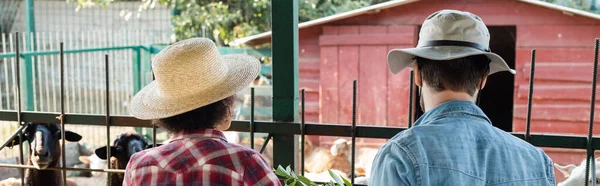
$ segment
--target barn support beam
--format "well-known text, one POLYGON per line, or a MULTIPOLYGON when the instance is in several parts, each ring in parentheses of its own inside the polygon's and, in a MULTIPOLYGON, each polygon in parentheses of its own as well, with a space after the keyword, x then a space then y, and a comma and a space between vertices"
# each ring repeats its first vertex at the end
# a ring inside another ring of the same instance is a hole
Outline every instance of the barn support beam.
MULTIPOLYGON (((298 57, 298 0, 272 0, 271 11, 273 24, 272 25, 272 35, 273 73, 273 120, 279 122, 295 122, 298 117, 299 106, 298 97, 299 78, 298 57)), ((298 144, 293 134, 277 134, 273 136, 273 166, 277 167, 279 165, 286 167, 288 165, 292 168, 296 167, 296 160, 295 156, 298 144)), ((283 124, 287 126, 292 124, 283 124)))

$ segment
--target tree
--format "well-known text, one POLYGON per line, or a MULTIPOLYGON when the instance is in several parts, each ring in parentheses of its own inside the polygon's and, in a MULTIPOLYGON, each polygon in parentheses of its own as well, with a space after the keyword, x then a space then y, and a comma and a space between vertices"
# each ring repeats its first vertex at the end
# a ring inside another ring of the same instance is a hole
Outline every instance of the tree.
MULTIPOLYGON (((177 40, 201 36, 210 38, 216 41, 219 46, 226 46, 230 42, 236 39, 268 31, 271 29, 271 0, 138 0, 142 2, 138 11, 142 11, 154 6, 157 3, 168 7, 174 10, 175 15, 172 17, 174 30, 177 40)), ((299 21, 303 22, 367 6, 389 0, 299 0, 299 21)), ((78 8, 86 7, 93 3, 106 6, 117 0, 66 0, 69 1, 77 1, 80 5, 78 8)))

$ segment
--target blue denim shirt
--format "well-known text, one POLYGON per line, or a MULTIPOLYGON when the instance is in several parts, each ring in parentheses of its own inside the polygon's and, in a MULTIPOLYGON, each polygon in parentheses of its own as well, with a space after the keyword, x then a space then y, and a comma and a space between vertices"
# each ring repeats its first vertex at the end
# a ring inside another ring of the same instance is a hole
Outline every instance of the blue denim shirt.
POLYGON ((479 107, 468 101, 448 101, 427 112, 415 122, 413 127, 398 134, 385 144, 379 151, 373 163, 373 170, 370 177, 369 185, 382 186, 400 186, 404 185, 425 186, 460 185, 469 186, 492 185, 513 185, 518 186, 531 185, 540 186, 555 185, 554 171, 552 165, 552 161, 542 150, 491 125, 491 122, 479 107))

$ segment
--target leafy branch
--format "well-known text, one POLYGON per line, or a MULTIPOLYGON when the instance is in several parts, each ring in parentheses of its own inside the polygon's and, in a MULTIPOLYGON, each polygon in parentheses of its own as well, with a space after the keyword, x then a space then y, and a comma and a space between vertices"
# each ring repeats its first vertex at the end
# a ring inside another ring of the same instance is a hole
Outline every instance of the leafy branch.
POLYGON ((297 175, 288 165, 285 169, 280 165, 275 171, 275 172, 278 176, 284 180, 283 184, 287 186, 353 186, 348 180, 342 177, 330 170, 328 170, 328 172, 335 182, 331 181, 332 182, 322 184, 318 184, 301 175, 297 175))

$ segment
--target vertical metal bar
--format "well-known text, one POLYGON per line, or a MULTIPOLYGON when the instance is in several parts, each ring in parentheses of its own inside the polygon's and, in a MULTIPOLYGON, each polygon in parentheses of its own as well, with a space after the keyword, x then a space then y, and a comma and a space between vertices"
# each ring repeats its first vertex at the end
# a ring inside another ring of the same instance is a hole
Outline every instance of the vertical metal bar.
POLYGON ((357 80, 353 80, 353 88, 352 113, 352 130, 351 128, 352 136, 352 142, 351 149, 352 147, 351 156, 351 183, 354 184, 355 174, 355 160, 356 140, 356 119, 357 91, 357 80))
MULTIPOLYGON (((106 140, 107 146, 106 144, 107 152, 107 156, 106 156, 109 163, 111 159, 110 137, 110 105, 109 107, 110 101, 110 94, 109 83, 110 85, 109 76, 109 57, 107 53, 105 56, 105 86, 106 90, 105 95, 105 117, 106 133, 107 135, 106 140)), ((107 185, 110 186, 111 184, 111 173, 107 173, 107 185)), ((110 163, 108 164, 108 168, 111 169, 110 163)))
MULTIPOLYGON (((62 168, 66 168, 66 158, 65 137, 65 130, 66 130, 64 121, 65 121, 64 97, 64 45, 61 41, 59 51, 60 49, 60 69, 61 91, 61 99, 60 104, 61 112, 60 118, 61 130, 62 148, 61 146, 62 154, 62 168)), ((67 181, 66 180, 66 170, 62 170, 63 182, 63 186, 66 186, 67 181)))
MULTIPOLYGON (((298 92, 298 77, 299 72, 298 63, 298 0, 272 0, 271 11, 273 24, 272 31, 272 48, 274 61, 280 61, 279 63, 275 62, 273 66, 273 120, 281 122, 292 122, 296 121, 299 113, 298 92)), ((275 165, 290 166, 293 170, 297 166, 295 157, 298 141, 294 135, 273 135, 273 149, 274 147, 273 164, 275 165)))
POLYGON ((300 130, 301 134, 301 158, 301 167, 300 172, 301 170, 301 175, 304 176, 305 168, 305 153, 304 155, 305 149, 305 89, 302 89, 301 94, 301 126, 300 130))
MULTIPOLYGON (((6 95, 10 95, 9 83, 8 78, 9 80, 8 65, 8 59, 3 59, 4 71, 4 79, 7 81, 3 83, 5 84, 6 95)), ((7 43, 6 41, 6 37, 5 33, 0 34, 2 35, 1 42, 2 40, 2 49, 3 53, 7 53, 8 50, 6 48, 7 43)), ((0 97, 0 109, 6 110, 9 110, 10 101, 9 97, 11 96, 7 96, 6 102, 7 102, 6 106, 7 105, 6 109, 4 109, 3 105, 5 105, 1 102, 2 100, 0 97)))
MULTIPOLYGON (((15 55, 16 61, 16 73, 17 96, 16 94, 17 100, 17 121, 19 125, 23 125, 22 122, 21 114, 22 110, 21 95, 21 91, 20 66, 20 61, 19 36, 19 32, 15 33, 15 51, 16 57, 15 55)), ((21 130, 19 133, 19 149, 20 159, 22 166, 24 163, 24 158, 22 145, 23 143, 23 133, 21 130)), ((21 184, 25 186, 25 171, 24 169, 20 169, 21 177, 21 184)))
MULTIPOLYGON (((24 61, 24 63, 19 65, 24 65, 22 69, 25 72, 18 72, 20 73, 21 83, 21 87, 22 91, 25 95, 24 99, 23 97, 24 103, 23 103, 25 111, 31 111, 34 109, 34 105, 33 101, 34 101, 33 93, 34 85, 32 77, 33 79, 33 70, 32 72, 33 62, 32 57, 28 55, 24 55, 22 56, 24 61)), ((31 34, 23 33, 23 47, 24 51, 27 51, 27 44, 29 43, 25 38, 29 39, 29 35, 31 34)), ((16 46, 19 47, 19 45, 16 46)))
POLYGON ((250 117, 250 148, 253 149, 254 149, 254 130, 255 132, 254 125, 254 119, 255 105, 254 101, 255 91, 254 87, 251 87, 250 103, 251 108, 250 117))
POLYGON ((534 85, 535 65, 536 57, 536 50, 532 49, 531 55, 530 74, 529 88, 528 97, 528 106, 526 122, 526 130, 525 141, 530 142, 531 138, 530 132, 531 120, 532 101, 533 97, 534 85))
POLYGON ((410 84, 409 89, 409 96, 408 101, 409 99, 408 108, 408 124, 408 128, 412 127, 413 121, 413 108, 414 86, 414 72, 415 71, 411 70, 409 76, 410 81, 409 84, 410 84))
MULTIPOLYGON (((596 160, 592 159, 594 155, 594 151, 592 147, 593 138, 593 129, 595 109, 596 89, 597 78, 598 72, 598 58, 599 52, 600 38, 595 39, 594 58, 594 65, 592 83, 592 89, 590 105, 590 116, 588 132, 587 147, 587 155, 585 181, 585 185, 588 186, 589 182, 588 183, 590 171, 590 163, 596 160)), ((593 180, 595 180, 595 171, 593 175, 593 180)), ((595 168, 595 163, 594 166, 595 168)))

